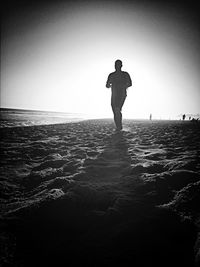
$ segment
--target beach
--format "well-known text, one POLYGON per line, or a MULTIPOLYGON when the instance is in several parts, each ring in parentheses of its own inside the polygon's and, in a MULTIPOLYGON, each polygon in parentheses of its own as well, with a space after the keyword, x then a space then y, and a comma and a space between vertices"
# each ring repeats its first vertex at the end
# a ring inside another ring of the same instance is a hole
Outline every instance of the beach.
POLYGON ((116 133, 112 119, 88 120, 72 123, 5 128, 0 129, 1 137, 1 203, 1 264, 7 266, 110 266, 114 265, 125 266, 198 266, 200 260, 200 123, 187 121, 144 121, 124 120, 124 130, 116 133))

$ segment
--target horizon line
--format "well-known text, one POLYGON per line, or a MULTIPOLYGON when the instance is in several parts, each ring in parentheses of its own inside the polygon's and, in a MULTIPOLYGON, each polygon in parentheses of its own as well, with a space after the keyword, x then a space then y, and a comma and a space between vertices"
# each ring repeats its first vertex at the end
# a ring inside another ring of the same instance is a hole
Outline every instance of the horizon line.
MULTIPOLYGON (((4 107, 0 107, 0 110, 15 110, 39 112, 59 113, 66 114, 73 114, 80 115, 88 117, 91 117, 91 119, 112 119, 112 116, 106 116, 102 115, 102 116, 97 114, 95 115, 84 113, 77 112, 61 111, 49 110, 31 109, 22 108, 4 107)), ((154 120, 180 120, 180 117, 184 114, 188 117, 192 117, 191 116, 195 117, 199 117, 200 115, 199 113, 194 114, 190 113, 184 113, 182 114, 171 116, 154 116, 156 117, 151 119, 154 120)), ((124 119, 143 120, 150 120, 149 117, 150 116, 142 117, 129 117, 124 116, 124 119)))

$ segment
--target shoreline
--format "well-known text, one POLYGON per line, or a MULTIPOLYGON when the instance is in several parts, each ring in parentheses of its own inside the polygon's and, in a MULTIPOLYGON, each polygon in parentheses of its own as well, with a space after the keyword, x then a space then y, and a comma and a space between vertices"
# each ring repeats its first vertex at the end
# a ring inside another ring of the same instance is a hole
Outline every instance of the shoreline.
MULTIPOLYGON (((113 122, 113 126, 114 125, 114 121, 113 118, 109 117, 111 118, 92 118, 86 119, 72 118, 72 121, 66 122, 62 122, 43 124, 28 125, 14 126, 2 126, 2 128, 0 124, 0 130, 4 129, 15 128, 19 128, 24 127, 22 128, 31 127, 36 127, 51 126, 55 125, 60 126, 70 124, 85 122, 90 122, 96 121, 101 123, 102 122, 113 122)), ((188 123, 191 124, 191 125, 195 123, 190 120, 184 120, 186 121, 181 120, 177 120, 159 119, 150 120, 148 119, 132 119, 127 118, 123 119, 123 123, 145 123, 186 123, 184 124, 188 123)))

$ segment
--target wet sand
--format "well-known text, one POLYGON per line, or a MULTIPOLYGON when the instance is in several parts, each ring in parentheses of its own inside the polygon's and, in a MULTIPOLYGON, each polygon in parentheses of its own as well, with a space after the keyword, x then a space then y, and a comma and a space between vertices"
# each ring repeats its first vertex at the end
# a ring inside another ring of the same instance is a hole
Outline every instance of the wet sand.
POLYGON ((1 248, 2 252, 1 262, 10 266, 110 266, 114 265, 127 266, 196 266, 200 263, 200 166, 200 124, 196 123, 177 121, 138 121, 124 120, 124 131, 115 133, 113 122, 109 120, 90 120, 77 123, 62 124, 1 129, 1 248))

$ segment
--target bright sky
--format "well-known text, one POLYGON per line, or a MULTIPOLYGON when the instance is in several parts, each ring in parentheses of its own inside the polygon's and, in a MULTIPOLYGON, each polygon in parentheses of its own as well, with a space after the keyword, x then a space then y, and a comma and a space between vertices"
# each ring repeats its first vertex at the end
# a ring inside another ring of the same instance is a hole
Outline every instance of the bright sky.
POLYGON ((185 10, 171 7, 161 6, 150 6, 134 4, 124 2, 85 2, 79 3, 75 1, 76 4, 58 4, 43 6, 41 8, 25 9, 11 19, 5 19, 2 36, 1 91, 1 107, 31 109, 60 111, 91 114, 94 116, 111 117, 110 97, 111 93, 105 86, 108 74, 114 71, 114 61, 120 58, 123 62, 123 70, 129 72, 134 85, 128 90, 128 96, 123 108, 123 116, 129 118, 148 118, 151 112, 154 118, 177 118, 176 116, 183 113, 200 113, 200 99, 199 50, 198 43, 199 33, 185 10))

